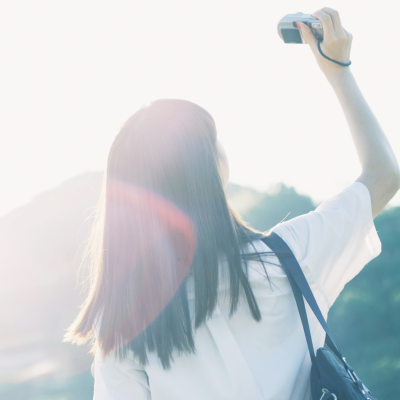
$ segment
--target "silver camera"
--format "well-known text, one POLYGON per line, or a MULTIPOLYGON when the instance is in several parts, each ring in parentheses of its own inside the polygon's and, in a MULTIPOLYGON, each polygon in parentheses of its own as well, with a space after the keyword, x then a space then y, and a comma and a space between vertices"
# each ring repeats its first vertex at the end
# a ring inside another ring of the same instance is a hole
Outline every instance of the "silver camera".
POLYGON ((302 22, 308 26, 317 40, 323 40, 323 27, 321 21, 312 17, 311 14, 304 14, 300 12, 294 14, 288 14, 283 17, 278 23, 278 33, 282 40, 286 43, 294 43, 299 44, 306 43, 301 34, 297 26, 295 21, 302 22))

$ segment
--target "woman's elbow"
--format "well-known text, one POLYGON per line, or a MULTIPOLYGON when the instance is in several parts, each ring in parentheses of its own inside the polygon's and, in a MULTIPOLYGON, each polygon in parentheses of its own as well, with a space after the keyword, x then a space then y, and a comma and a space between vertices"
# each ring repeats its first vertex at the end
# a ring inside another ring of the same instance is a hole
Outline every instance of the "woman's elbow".
POLYGON ((391 191, 393 191, 393 196, 395 195, 400 188, 400 170, 398 165, 396 163, 396 165, 390 173, 389 173, 387 179, 386 177, 387 183, 391 191))

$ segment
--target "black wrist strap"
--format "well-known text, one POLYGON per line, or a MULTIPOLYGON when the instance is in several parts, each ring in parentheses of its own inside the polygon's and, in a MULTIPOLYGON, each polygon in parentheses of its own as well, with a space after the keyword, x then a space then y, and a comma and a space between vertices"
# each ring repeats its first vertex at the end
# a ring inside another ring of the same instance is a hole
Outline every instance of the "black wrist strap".
POLYGON ((330 61, 342 66, 346 66, 346 67, 351 65, 351 61, 348 62, 350 63, 343 63, 332 59, 325 55, 322 51, 320 46, 321 40, 318 40, 318 49, 320 53, 322 56, 330 61))

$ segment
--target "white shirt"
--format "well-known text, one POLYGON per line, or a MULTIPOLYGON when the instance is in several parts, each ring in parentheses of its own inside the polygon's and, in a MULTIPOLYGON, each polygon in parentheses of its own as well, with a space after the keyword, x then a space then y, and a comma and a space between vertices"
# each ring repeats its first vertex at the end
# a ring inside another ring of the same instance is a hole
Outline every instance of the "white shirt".
MULTIPOLYGON (((262 321, 257 322, 252 318, 245 300, 239 307, 237 312, 229 320, 229 286, 222 281, 220 285, 217 311, 195 334, 196 355, 175 356, 170 370, 164 371, 156 355, 149 352, 149 364, 144 369, 130 356, 122 362, 116 362, 113 356, 107 356, 103 361, 97 353, 95 360, 95 400, 123 400, 127 399, 144 400, 263 400, 308 400, 310 396, 309 379, 311 363, 301 322, 288 279, 280 266, 265 264, 271 282, 266 277, 260 262, 250 261, 249 266, 249 279, 262 315, 262 321)), ((359 273, 366 264, 380 253, 381 245, 372 220, 371 201, 368 189, 361 183, 355 182, 338 194, 324 202, 314 211, 278 225, 273 230, 288 244, 301 266, 322 312, 325 317, 346 283, 359 273)), ((307 309, 315 350, 324 345, 325 335, 311 311, 307 309)), ((257 251, 271 251, 262 241, 254 241, 257 251)), ((268 262, 280 264, 276 257, 267 257, 268 262)))

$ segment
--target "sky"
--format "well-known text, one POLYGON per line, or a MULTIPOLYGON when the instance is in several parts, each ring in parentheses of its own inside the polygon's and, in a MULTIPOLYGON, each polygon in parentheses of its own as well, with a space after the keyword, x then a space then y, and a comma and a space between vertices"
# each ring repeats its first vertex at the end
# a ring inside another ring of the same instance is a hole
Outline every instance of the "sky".
MULTIPOLYGON (((111 142, 126 119, 141 106, 159 98, 181 98, 195 102, 209 111, 215 119, 219 138, 225 148, 230 164, 230 181, 260 190, 267 190, 280 181, 293 186, 301 193, 310 195, 318 202, 334 194, 357 178, 360 167, 344 116, 332 90, 316 63, 308 45, 289 45, 282 42, 277 33, 277 22, 286 14, 300 11, 310 13, 326 5, 339 10, 343 26, 353 34, 351 69, 367 100, 389 138, 396 154, 400 158, 399 108, 400 85, 400 56, 396 44, 400 2, 389 0, 377 2, 331 0, 329 5, 320 1, 212 0, 137 0, 133 1, 109 0, 61 0, 0 1, 0 216, 27 202, 38 193, 58 186, 65 180, 83 172, 104 170, 111 142)), ((400 204, 400 195, 391 204, 400 204)))

